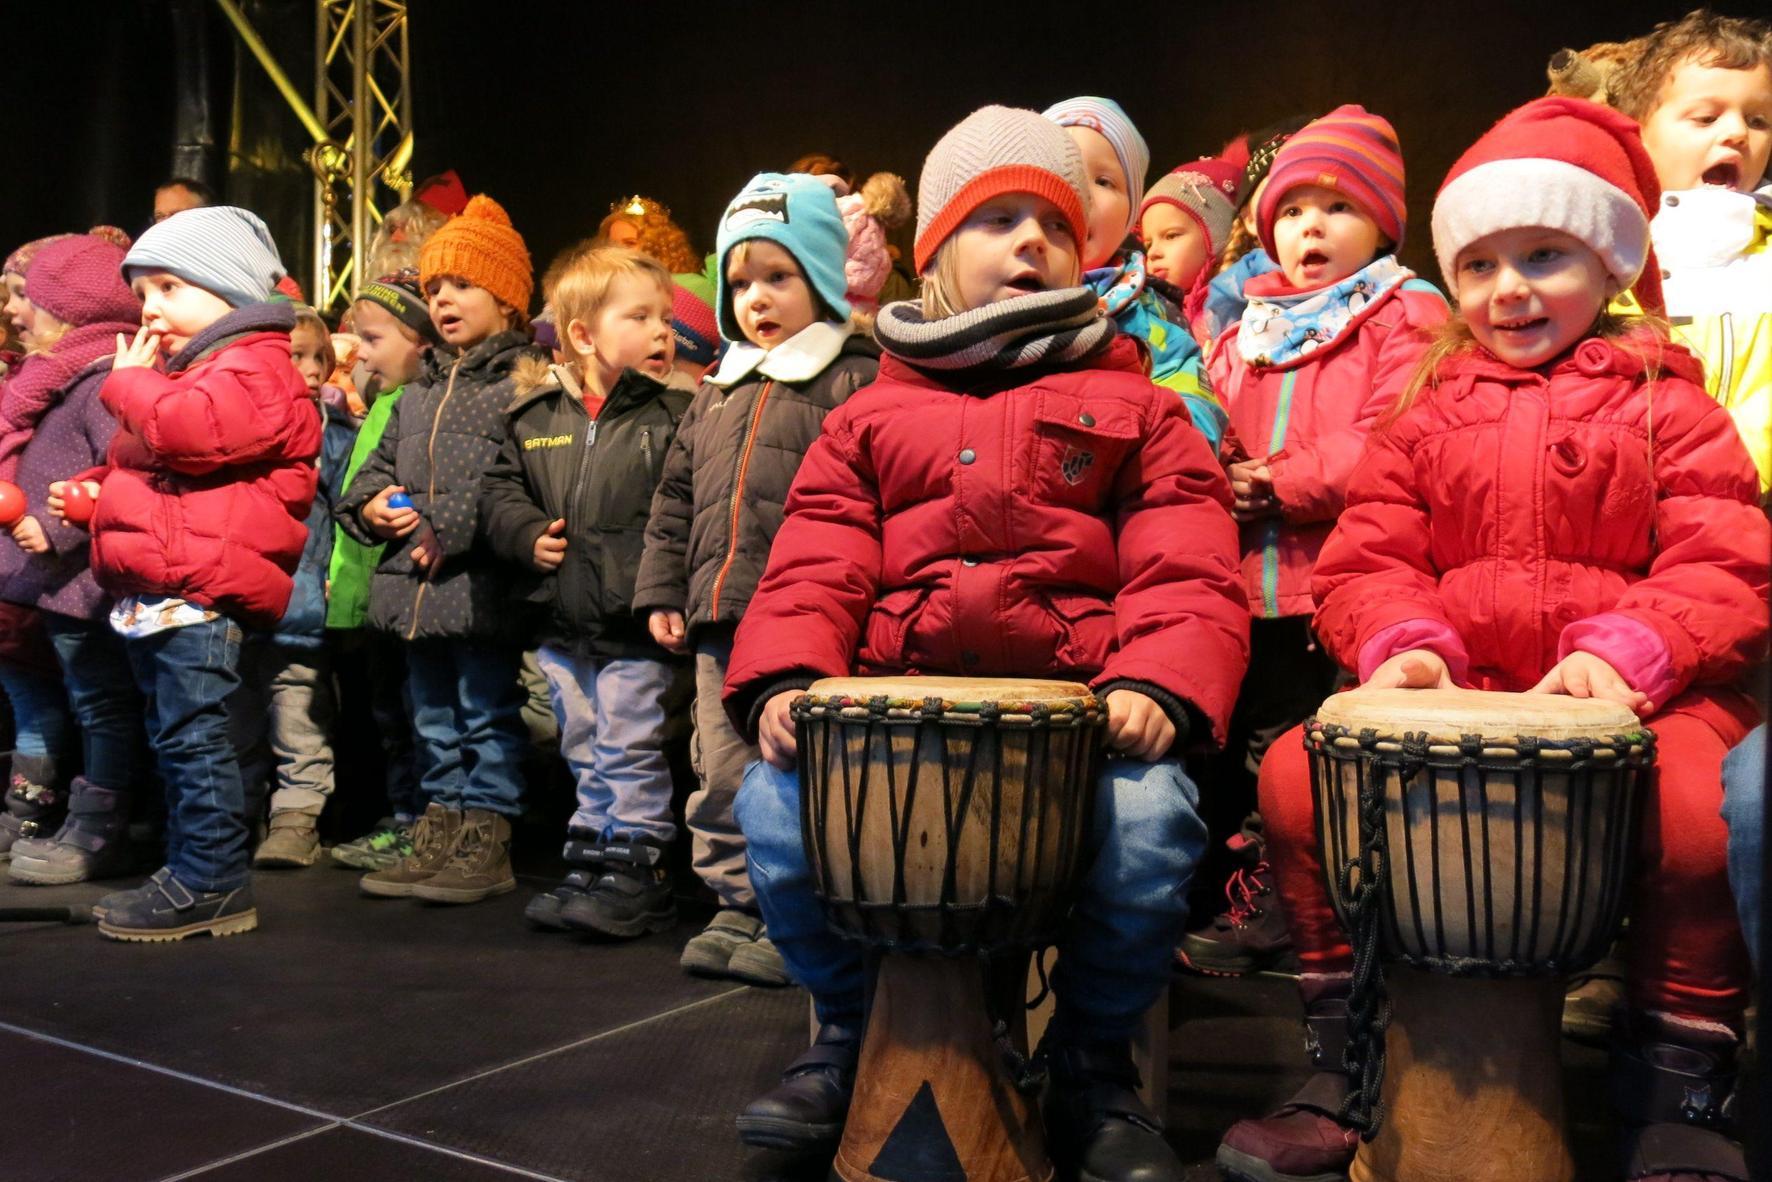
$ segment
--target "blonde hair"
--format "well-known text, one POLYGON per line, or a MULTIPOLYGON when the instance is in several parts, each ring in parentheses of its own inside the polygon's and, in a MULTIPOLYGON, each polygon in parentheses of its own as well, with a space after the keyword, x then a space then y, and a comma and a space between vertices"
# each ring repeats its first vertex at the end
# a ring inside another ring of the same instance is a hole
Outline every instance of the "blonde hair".
POLYGON ((668 300, 672 297, 673 283, 671 275, 659 261, 634 249, 608 246, 583 249, 566 260, 554 282, 550 299, 558 338, 563 352, 573 355, 576 363, 582 357, 570 340, 569 327, 574 320, 589 324, 608 303, 617 280, 626 277, 646 278, 656 283, 668 300))
MULTIPOLYGON (((957 252, 954 248, 957 231, 940 243, 921 278, 922 311, 926 319, 941 319, 972 310, 960 295, 961 279, 957 252)), ((1069 281, 1073 285, 1081 279, 1081 243, 1077 243, 1079 248, 1069 281)))
POLYGON ((330 331, 324 320, 312 306, 297 306, 295 310, 295 321, 291 331, 307 329, 318 333, 321 343, 320 356, 323 366, 323 381, 330 379, 337 367, 336 353, 332 345, 330 331))

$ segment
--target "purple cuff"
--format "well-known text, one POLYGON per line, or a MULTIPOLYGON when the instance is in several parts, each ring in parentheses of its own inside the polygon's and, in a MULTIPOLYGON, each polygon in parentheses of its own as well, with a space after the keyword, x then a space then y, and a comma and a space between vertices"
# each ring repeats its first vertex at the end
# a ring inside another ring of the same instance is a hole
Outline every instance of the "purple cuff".
POLYGON ((1467 684, 1469 659, 1461 639, 1452 627, 1442 620, 1423 618, 1414 618, 1397 622, 1379 630, 1360 648, 1358 664, 1359 679, 1362 684, 1369 680, 1377 668, 1392 657, 1409 650, 1422 649, 1433 651, 1445 661, 1454 682, 1461 685, 1467 684))
POLYGON ((1587 652, 1606 662, 1634 689, 1644 694, 1657 709, 1663 706, 1681 689, 1674 667, 1671 647, 1654 628, 1631 616, 1614 612, 1594 616, 1569 624, 1561 633, 1558 650, 1559 662, 1575 651, 1587 652))

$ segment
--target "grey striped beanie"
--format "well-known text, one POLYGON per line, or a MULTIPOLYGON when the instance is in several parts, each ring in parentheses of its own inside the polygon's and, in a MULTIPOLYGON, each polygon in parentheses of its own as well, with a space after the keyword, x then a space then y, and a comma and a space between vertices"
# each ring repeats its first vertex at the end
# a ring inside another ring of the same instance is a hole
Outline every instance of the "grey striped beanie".
POLYGON ((239 307, 269 299, 286 271, 267 226, 255 213, 234 206, 208 206, 181 211, 150 227, 132 246, 121 265, 126 282, 132 282, 138 272, 164 270, 239 307))

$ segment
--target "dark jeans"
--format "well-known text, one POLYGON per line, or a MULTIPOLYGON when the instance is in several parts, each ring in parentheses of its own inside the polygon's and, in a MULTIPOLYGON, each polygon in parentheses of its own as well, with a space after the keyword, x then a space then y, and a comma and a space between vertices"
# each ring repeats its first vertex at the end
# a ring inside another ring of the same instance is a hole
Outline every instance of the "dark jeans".
POLYGON ((248 828, 241 774, 229 733, 227 699, 239 684, 238 665, 242 635, 239 625, 224 617, 124 641, 129 660, 145 702, 148 733, 168 795, 167 865, 179 881, 193 891, 229 891, 249 880, 248 828))
POLYGON ((105 620, 86 620, 45 612, 42 619, 62 669, 70 706, 82 732, 85 777, 97 786, 113 790, 131 790, 139 785, 144 757, 143 706, 123 641, 105 620))
POLYGON ((462 640, 417 640, 406 646, 420 789, 425 799, 452 809, 486 809, 515 818, 520 812, 523 782, 522 761, 528 737, 520 715, 526 696, 518 678, 522 652, 515 648, 462 640))

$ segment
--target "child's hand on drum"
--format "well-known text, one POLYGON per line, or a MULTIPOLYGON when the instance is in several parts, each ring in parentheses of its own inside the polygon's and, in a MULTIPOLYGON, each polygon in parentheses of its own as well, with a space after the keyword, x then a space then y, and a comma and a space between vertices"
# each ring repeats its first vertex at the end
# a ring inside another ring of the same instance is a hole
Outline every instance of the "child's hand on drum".
POLYGON ((1381 664, 1361 688, 1381 689, 1396 688, 1442 689, 1454 688, 1455 684, 1445 661, 1435 651, 1424 649, 1413 649, 1397 654, 1381 664))
POLYGON ((1599 656, 1577 650, 1561 661, 1536 685, 1528 692, 1554 694, 1616 702, 1627 706, 1644 718, 1655 711, 1656 705, 1644 694, 1632 688, 1617 670, 1599 656))
POLYGON ((797 744, 795 726, 790 710, 791 703, 804 692, 792 690, 779 693, 770 698, 764 707, 759 720, 759 743, 760 753, 766 762, 782 770, 794 768, 797 757, 797 744))
POLYGON ((1150 696, 1131 690, 1113 690, 1106 696, 1108 745, 1115 751, 1129 758, 1152 762, 1164 756, 1176 740, 1176 728, 1166 713, 1150 696))

